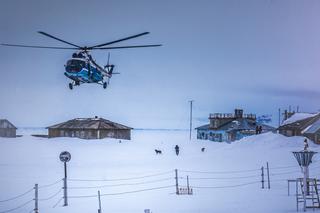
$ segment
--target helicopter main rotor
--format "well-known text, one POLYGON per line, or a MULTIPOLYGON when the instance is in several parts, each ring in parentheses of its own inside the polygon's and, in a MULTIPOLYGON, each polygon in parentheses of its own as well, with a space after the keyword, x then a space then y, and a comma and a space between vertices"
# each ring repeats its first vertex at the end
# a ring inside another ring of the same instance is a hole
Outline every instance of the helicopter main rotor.
POLYGON ((54 36, 42 31, 38 31, 38 33, 56 40, 69 45, 73 47, 65 47, 45 46, 32 45, 12 44, 2 43, 1 45, 5 46, 18 47, 32 48, 53 49, 74 50, 78 50, 82 52, 87 53, 91 50, 98 50, 119 49, 138 48, 151 47, 155 47, 162 46, 161 44, 149 45, 138 45, 124 46, 106 47, 106 46, 120 42, 131 39, 139 37, 150 33, 146 32, 127 37, 109 42, 97 45, 91 46, 86 46, 82 47, 54 36))

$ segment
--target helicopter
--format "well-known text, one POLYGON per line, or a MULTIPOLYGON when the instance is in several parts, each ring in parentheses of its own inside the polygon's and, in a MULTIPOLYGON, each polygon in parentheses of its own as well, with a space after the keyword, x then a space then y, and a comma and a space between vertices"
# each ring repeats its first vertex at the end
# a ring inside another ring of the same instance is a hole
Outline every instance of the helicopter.
POLYGON ((109 63, 110 57, 110 53, 108 53, 108 57, 107 64, 103 66, 97 64, 91 55, 89 51, 96 50, 106 50, 119 49, 136 48, 153 47, 157 47, 162 46, 161 44, 149 45, 123 46, 115 46, 109 47, 109 45, 113 44, 127 40, 139 37, 150 33, 151 32, 145 32, 127 37, 101 44, 92 46, 80 46, 61 39, 42 31, 38 31, 38 33, 61 42, 69 45, 69 47, 43 46, 26 45, 16 44, 12 44, 2 43, 2 46, 31 48, 50 49, 77 50, 77 52, 73 53, 71 59, 67 60, 65 66, 65 70, 64 75, 73 81, 69 83, 69 89, 72 90, 74 86, 79 86, 84 83, 94 83, 102 85, 104 89, 106 89, 113 74, 121 74, 119 73, 113 72, 115 65, 109 63))

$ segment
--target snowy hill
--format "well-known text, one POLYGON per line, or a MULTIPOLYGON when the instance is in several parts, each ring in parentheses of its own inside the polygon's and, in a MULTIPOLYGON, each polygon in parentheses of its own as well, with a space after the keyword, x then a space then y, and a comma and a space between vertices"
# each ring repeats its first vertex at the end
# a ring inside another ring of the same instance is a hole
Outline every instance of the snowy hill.
MULTIPOLYGON (((286 179, 300 177, 301 171, 291 152, 303 149, 303 137, 286 137, 277 134, 269 133, 248 137, 231 144, 198 140, 188 141, 188 131, 133 131, 132 141, 110 139, 96 140, 84 140, 72 138, 38 138, 26 135, 18 138, 0 138, 0 212, 16 208, 25 203, 25 205, 11 212, 30 212, 34 206, 34 193, 32 189, 35 183, 39 183, 39 206, 40 212, 52 213, 89 212, 97 212, 98 205, 97 190, 101 190, 102 212, 127 213, 143 213, 145 209, 150 209, 154 213, 166 213, 179 212, 183 213, 240 212, 245 213, 252 212, 295 212, 295 196, 287 196, 287 184, 286 179), (60 161, 58 156, 60 152, 67 150, 73 155, 68 165, 68 186, 69 206, 62 208, 62 191, 63 165, 60 161), (187 175, 194 195, 175 195, 175 176, 174 169, 178 169, 178 179, 180 188, 185 186, 187 175), (271 189, 261 189, 261 167, 266 165, 268 161, 270 168, 271 189), (180 146, 180 155, 176 156, 174 150, 176 143, 180 146), (162 149, 162 155, 156 155, 154 149, 162 149), (205 147, 205 152, 201 152, 201 147, 205 147), (3 201, 11 197, 12 201, 3 201), (18 194, 22 197, 15 198, 18 194)), ((316 170, 319 166, 320 155, 316 155, 310 170, 311 176, 319 176, 316 170)), ((311 150, 320 151, 318 145, 310 144, 311 150)), ((292 192, 295 190, 292 184, 292 192)))

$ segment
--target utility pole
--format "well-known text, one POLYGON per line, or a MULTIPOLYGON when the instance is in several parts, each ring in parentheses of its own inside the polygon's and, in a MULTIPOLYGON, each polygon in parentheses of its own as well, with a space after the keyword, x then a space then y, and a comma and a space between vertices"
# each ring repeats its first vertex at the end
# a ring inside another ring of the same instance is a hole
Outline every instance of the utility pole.
POLYGON ((176 185, 176 194, 179 195, 179 190, 178 177, 178 171, 179 170, 175 169, 175 181, 176 179, 175 183, 176 181, 175 187, 176 185))
POLYGON ((190 101, 190 129, 189 140, 191 140, 192 136, 192 109, 194 100, 190 100, 189 103, 190 101))
POLYGON ((278 112, 278 127, 280 127, 281 123, 281 110, 279 107, 278 112))
POLYGON ((35 198, 34 201, 35 199, 35 204, 34 213, 38 213, 39 212, 38 209, 38 184, 35 184, 35 188, 34 186, 35 192, 35 198))
POLYGON ((98 213, 102 213, 101 206, 100 192, 99 190, 98 192, 98 196, 99 206, 98 213))

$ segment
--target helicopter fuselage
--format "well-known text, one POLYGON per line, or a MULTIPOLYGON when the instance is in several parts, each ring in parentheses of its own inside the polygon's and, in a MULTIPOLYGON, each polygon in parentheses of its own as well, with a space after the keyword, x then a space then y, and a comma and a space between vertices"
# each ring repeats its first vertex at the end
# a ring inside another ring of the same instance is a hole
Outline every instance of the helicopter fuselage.
POLYGON ((69 60, 68 60, 66 65, 65 66, 65 70, 64 75, 69 78, 75 82, 88 83, 102 83, 104 79, 105 75, 94 65, 88 60, 84 58, 73 58, 69 60))

